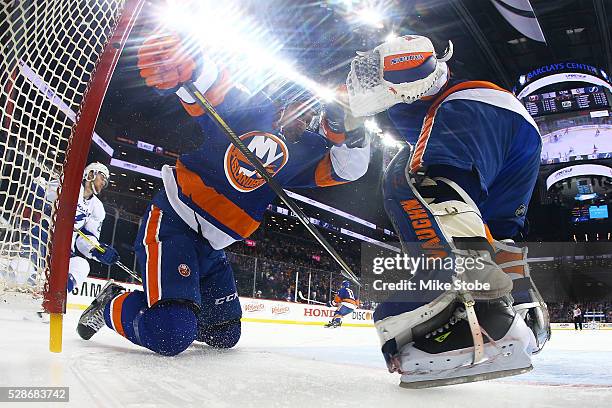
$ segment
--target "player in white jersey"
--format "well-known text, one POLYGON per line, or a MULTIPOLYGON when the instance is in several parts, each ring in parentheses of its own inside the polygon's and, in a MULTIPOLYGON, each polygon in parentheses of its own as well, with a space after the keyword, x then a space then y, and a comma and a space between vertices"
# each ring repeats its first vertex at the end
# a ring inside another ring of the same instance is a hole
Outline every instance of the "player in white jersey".
MULTIPOLYGON (((101 229, 106 213, 98 195, 108 185, 110 174, 106 166, 97 162, 90 164, 85 168, 75 215, 75 221, 71 247, 72 251, 70 260, 67 290, 71 291, 82 284, 88 275, 90 270, 88 259, 94 259, 106 265, 111 265, 119 261, 119 255, 115 249, 98 241, 101 229), (97 248, 104 248, 104 253, 97 248)), ((49 237, 48 227, 44 223, 33 227, 30 235, 24 245, 34 249, 31 253, 24 251, 19 258, 12 260, 9 265, 9 275, 13 276, 17 284, 27 283, 31 286, 35 286, 40 266, 40 257, 45 257, 45 247, 39 245, 39 240, 46 241, 49 237)), ((58 180, 52 180, 43 187, 41 182, 34 187, 35 201, 40 202, 44 212, 50 216, 53 201, 57 200, 58 180)))

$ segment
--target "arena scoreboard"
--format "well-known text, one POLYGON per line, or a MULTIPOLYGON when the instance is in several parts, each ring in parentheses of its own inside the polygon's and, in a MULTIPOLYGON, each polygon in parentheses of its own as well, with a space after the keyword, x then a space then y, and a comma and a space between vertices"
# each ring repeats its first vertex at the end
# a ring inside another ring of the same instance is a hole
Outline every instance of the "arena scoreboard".
POLYGON ((539 116, 574 111, 596 109, 605 109, 610 107, 610 99, 606 92, 605 88, 600 86, 588 86, 586 87, 576 88, 539 94, 535 94, 525 97, 522 101, 531 116, 539 116))

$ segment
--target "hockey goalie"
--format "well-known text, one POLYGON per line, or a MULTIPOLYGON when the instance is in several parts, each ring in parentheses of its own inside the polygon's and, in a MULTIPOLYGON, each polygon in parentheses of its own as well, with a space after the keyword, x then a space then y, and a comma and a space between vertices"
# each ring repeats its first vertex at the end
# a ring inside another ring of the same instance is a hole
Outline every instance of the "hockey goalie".
POLYGON ((536 124, 522 105, 511 93, 489 82, 456 80, 452 78, 446 63, 452 57, 452 42, 443 56, 438 57, 430 40, 425 37, 412 35, 393 39, 353 59, 347 83, 350 107, 354 115, 364 117, 386 112, 399 133, 413 148, 406 147, 392 160, 384 176, 383 191, 385 208, 402 242, 403 249, 413 256, 444 257, 461 266, 479 260, 482 267, 462 270, 435 268, 422 270, 412 276, 414 282, 437 281, 450 284, 451 290, 414 290, 392 295, 375 309, 374 320, 389 371, 401 374, 401 387, 418 388, 482 380, 523 373, 531 369, 531 355, 541 350, 550 335, 547 309, 529 275, 525 250, 518 247, 512 239, 523 234, 527 206, 537 178, 542 143, 536 124), (478 282, 487 284, 481 289, 468 289, 478 282))

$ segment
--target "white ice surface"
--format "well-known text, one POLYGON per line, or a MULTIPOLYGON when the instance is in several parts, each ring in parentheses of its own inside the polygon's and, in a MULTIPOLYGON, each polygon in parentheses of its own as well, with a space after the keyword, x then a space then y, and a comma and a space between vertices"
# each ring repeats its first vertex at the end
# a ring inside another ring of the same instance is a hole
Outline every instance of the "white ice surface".
MULTIPOLYGON (((63 353, 54 355, 48 351, 48 324, 23 319, 26 314, 8 310, 5 304, 0 306, 0 386, 70 386, 70 405, 84 407, 243 407, 247 406, 266 407, 461 407, 514 408, 537 407, 612 407, 612 331, 554 331, 552 339, 543 352, 534 358, 535 370, 528 374, 499 380, 422 390, 406 390, 398 387, 399 375, 387 374, 373 329, 344 327, 337 329, 325 329, 320 326, 281 325, 261 323, 243 323, 243 338, 233 350, 217 351, 197 343, 177 357, 162 357, 132 344, 105 327, 89 341, 80 340, 75 331, 79 311, 70 311, 65 318, 63 353)), ((29 406, 20 402, 19 407, 29 406)))
POLYGON ((601 127, 599 136, 595 137, 596 128, 584 128, 579 126, 570 128, 566 135, 563 130, 557 131, 552 133, 559 135, 560 139, 556 142, 551 141, 552 135, 550 138, 546 137, 542 148, 542 159, 555 159, 564 158, 565 156, 588 155, 594 154, 594 146, 597 146, 597 153, 605 153, 612 152, 612 129, 607 127, 601 127), (573 150, 572 154, 569 150, 573 150))

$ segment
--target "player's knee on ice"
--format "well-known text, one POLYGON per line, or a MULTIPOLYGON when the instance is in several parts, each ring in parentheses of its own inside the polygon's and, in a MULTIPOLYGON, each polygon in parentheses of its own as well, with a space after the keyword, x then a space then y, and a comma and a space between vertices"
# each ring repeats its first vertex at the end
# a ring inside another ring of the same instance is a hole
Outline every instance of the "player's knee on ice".
POLYGON ((193 342, 196 338, 197 334, 197 318, 192 306, 184 303, 170 301, 155 305, 143 314, 140 326, 140 338, 143 346, 157 353, 167 356, 174 356, 186 350, 193 342))
POLYGON ((234 320, 211 326, 200 326, 198 329, 197 341, 203 342, 213 347, 220 348, 231 348, 235 346, 241 337, 241 322, 239 318, 234 320))

